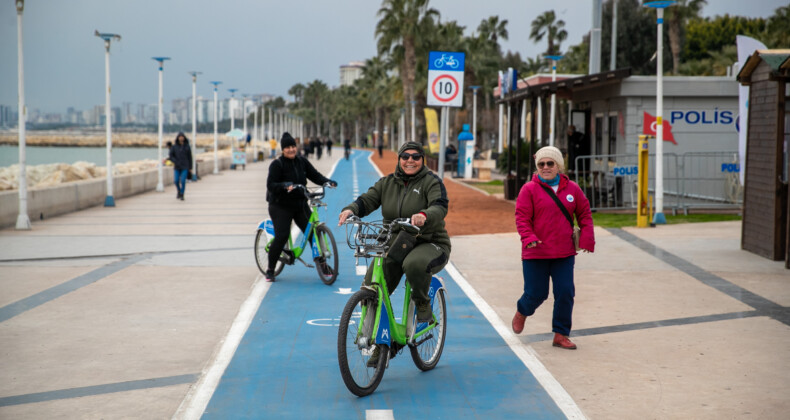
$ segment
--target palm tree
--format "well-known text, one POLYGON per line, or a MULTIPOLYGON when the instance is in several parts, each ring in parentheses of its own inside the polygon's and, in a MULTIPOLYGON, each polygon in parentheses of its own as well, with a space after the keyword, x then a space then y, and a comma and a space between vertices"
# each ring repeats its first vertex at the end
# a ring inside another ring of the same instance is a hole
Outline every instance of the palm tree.
MULTIPOLYGON (((426 22, 432 20, 434 16, 438 18, 440 13, 436 10, 428 7, 428 0, 383 0, 382 5, 377 14, 380 19, 376 26, 375 32, 379 54, 387 54, 391 56, 399 67, 403 92, 403 99, 406 105, 415 98, 414 86, 417 63, 416 52, 424 30, 426 22), (401 52, 393 55, 393 49, 402 48, 401 52)), ((407 127, 410 123, 410 116, 407 112, 407 127)))
POLYGON ((500 47, 498 43, 499 38, 506 40, 508 40, 508 32, 506 27, 508 22, 508 20, 499 21, 499 16, 491 16, 487 19, 482 20, 477 29, 479 35, 478 36, 492 45, 496 52, 500 52, 500 47))
POLYGON ((321 122, 320 105, 324 98, 328 90, 328 88, 326 84, 320 80, 316 79, 308 84, 304 93, 304 100, 309 102, 315 106, 315 128, 316 130, 315 135, 320 137, 321 131, 321 122))
POLYGON ((701 9, 708 2, 705 0, 678 0, 673 6, 666 9, 668 31, 670 48, 672 56, 673 68, 673 74, 677 75, 679 71, 680 61, 680 56, 682 45, 682 37, 681 33, 687 22, 691 19, 699 16, 701 9))
POLYGON ((304 85, 300 83, 297 83, 290 88, 287 93, 292 96, 294 97, 294 101, 297 103, 301 103, 303 99, 303 97, 305 90, 306 89, 304 85))
POLYGON ((531 32, 529 38, 537 42, 541 41, 545 35, 548 42, 548 47, 546 51, 546 55, 559 55, 561 42, 567 38, 567 31, 564 30, 565 22, 562 20, 556 20, 556 16, 554 10, 549 10, 534 19, 531 24, 531 32))

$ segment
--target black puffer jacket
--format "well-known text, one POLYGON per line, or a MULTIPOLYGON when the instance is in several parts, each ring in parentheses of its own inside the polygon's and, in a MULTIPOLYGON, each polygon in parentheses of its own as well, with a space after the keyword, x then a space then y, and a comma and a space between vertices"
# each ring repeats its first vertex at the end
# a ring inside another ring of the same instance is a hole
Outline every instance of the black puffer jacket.
POLYGON ((303 204, 306 200, 302 192, 296 191, 289 193, 287 190, 288 186, 295 184, 306 185, 308 179, 317 184, 322 185, 331 181, 314 168, 312 164, 304 157, 298 155, 293 159, 289 159, 283 156, 279 157, 270 164, 267 180, 267 201, 270 203, 291 206, 295 206, 303 204))
POLYGON ((189 144, 189 140, 185 137, 183 133, 179 133, 177 136, 175 141, 169 152, 169 160, 174 163, 174 168, 178 170, 190 170, 192 167, 192 157, 191 148, 189 144), (180 145, 177 140, 179 136, 184 136, 184 142, 180 145))

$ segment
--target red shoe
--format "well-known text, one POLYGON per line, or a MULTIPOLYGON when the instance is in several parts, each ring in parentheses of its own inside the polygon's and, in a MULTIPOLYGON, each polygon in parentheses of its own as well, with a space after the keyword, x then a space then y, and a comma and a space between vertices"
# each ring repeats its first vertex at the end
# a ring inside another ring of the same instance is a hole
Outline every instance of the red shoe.
POLYGON ((512 320, 512 327, 513 331, 517 334, 519 334, 523 331, 525 322, 527 316, 525 316, 516 311, 516 312, 512 320))
POLYGON ((553 346, 571 350, 577 349, 577 347, 574 343, 570 341, 568 337, 558 333, 555 333, 553 342, 553 346))

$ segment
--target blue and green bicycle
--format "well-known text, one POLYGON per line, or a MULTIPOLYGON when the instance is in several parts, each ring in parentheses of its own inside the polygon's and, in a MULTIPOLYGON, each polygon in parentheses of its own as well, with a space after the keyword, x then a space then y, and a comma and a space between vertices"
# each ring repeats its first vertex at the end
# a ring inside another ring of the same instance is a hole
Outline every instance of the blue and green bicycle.
MULTIPOLYGON (((318 211, 319 207, 326 207, 326 204, 321 201, 329 184, 314 188, 309 188, 302 185, 295 185, 295 189, 301 190, 307 197, 311 212, 304 235, 299 228, 292 224, 291 233, 275 267, 274 276, 278 276, 286 265, 293 265, 297 260, 309 268, 316 268, 320 279, 329 286, 334 283, 338 274, 338 260, 336 252, 337 249, 335 239, 329 227, 320 221, 318 211), (311 246, 314 265, 308 264, 300 258, 306 249, 308 240, 311 246)), ((266 219, 258 225, 255 241, 255 255, 256 263, 261 273, 265 274, 268 264, 269 247, 274 237, 274 227, 271 219, 266 219)))
POLYGON ((415 365, 422 371, 433 370, 441 357, 446 336, 447 319, 446 314, 445 289, 441 278, 432 276, 429 293, 433 316, 432 322, 418 324, 415 305, 411 298, 411 288, 408 281, 404 282, 405 290, 402 315, 399 319, 395 317, 383 271, 382 265, 394 227, 398 225, 403 229, 419 229, 409 223, 409 219, 397 219, 389 223, 365 223, 353 215, 346 220, 348 245, 355 250, 355 258, 373 258, 371 286, 364 286, 349 299, 342 313, 338 333, 338 358, 341 375, 346 386, 352 393, 360 397, 370 395, 378 386, 391 358, 396 356, 403 348, 408 347, 415 365))

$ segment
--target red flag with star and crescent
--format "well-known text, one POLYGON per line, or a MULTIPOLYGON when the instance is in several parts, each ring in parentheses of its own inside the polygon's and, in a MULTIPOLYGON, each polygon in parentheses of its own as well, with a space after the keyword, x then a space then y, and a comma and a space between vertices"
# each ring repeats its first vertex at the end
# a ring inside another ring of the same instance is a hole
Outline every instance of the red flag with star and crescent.
MULTIPOLYGON (((644 111, 643 122, 643 134, 651 135, 656 136, 657 121, 656 117, 644 111)), ((663 133, 663 140, 668 141, 676 145, 677 145, 671 130, 671 125, 665 119, 662 121, 663 133)))

